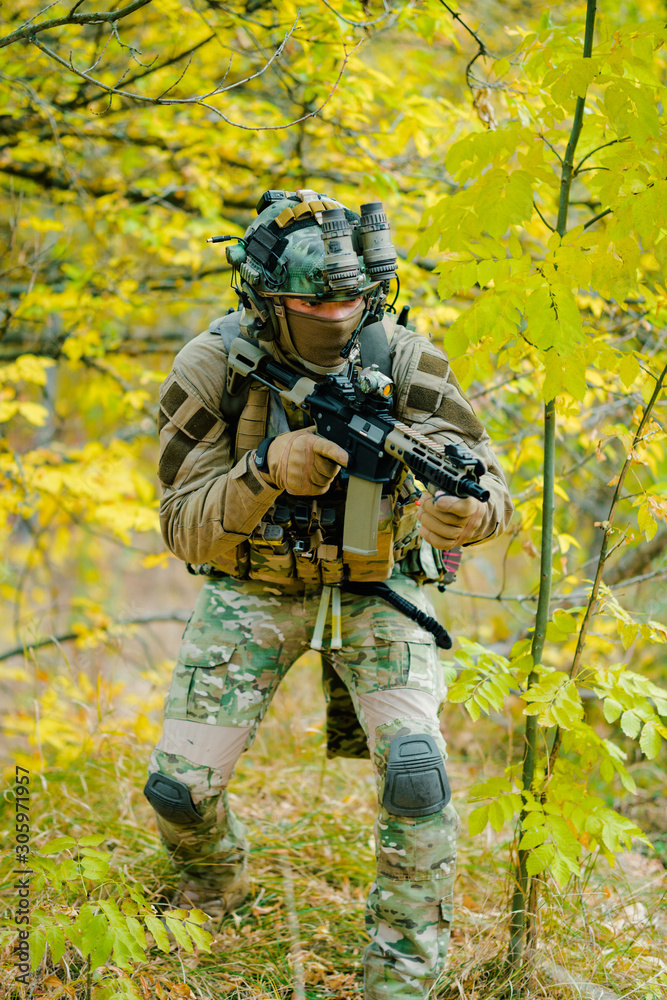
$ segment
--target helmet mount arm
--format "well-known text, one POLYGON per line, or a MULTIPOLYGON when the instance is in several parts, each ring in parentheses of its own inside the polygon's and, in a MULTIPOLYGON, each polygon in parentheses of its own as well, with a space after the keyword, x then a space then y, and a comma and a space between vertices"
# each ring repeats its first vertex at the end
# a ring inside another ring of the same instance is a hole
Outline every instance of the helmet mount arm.
POLYGON ((357 340, 368 318, 371 316, 377 315, 380 311, 378 307, 385 291, 382 287, 384 283, 380 283, 373 291, 369 297, 364 311, 360 320, 346 345, 341 349, 340 353, 341 357, 348 359, 355 346, 357 340))

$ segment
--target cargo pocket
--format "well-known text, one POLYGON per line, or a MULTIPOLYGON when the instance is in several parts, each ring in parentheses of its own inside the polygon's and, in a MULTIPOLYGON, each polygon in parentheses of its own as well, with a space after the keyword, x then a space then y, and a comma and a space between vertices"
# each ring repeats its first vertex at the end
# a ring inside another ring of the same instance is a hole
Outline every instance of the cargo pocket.
POLYGON ((201 633, 188 637, 189 625, 184 634, 182 646, 179 655, 179 660, 185 667, 202 667, 208 669, 215 669, 227 665, 236 647, 236 642, 230 642, 228 636, 220 636, 211 628, 208 634, 201 633))
POLYGON ((378 660, 378 689, 397 687, 413 687, 433 692, 435 673, 439 668, 439 663, 431 635, 415 623, 406 618, 406 623, 375 624, 372 628, 378 660))
POLYGON ((165 703, 165 717, 202 722, 215 722, 229 665, 236 648, 238 636, 231 623, 220 619, 217 587, 213 584, 204 584, 195 608, 183 632, 182 642, 173 676, 170 690, 165 703))
POLYGON ((235 644, 219 645, 212 644, 207 650, 198 650, 190 643, 181 652, 165 707, 165 717, 181 719, 210 724, 217 723, 230 662, 236 648, 235 644), (205 660, 207 665, 199 665, 205 660))
POLYGON ((377 663, 376 669, 377 677, 377 690, 384 690, 397 687, 402 688, 406 687, 410 669, 410 655, 407 643, 388 634, 386 630, 374 628, 373 632, 377 663))

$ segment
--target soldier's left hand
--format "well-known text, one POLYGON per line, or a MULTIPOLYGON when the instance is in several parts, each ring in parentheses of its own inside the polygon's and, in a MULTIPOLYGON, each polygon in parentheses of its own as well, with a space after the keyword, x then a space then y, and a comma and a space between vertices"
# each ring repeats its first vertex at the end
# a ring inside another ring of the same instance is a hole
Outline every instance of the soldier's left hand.
POLYGON ((442 550, 449 549, 462 544, 475 536, 486 511, 486 505, 473 497, 461 498, 438 493, 435 498, 424 492, 417 514, 420 525, 419 531, 423 538, 435 548, 442 550))

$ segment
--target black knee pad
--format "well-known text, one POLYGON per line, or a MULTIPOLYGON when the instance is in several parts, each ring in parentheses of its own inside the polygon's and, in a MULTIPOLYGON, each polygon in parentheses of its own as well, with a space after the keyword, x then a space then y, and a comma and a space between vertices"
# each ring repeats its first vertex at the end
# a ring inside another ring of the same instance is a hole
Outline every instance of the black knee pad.
POLYGON ((442 756, 433 738, 425 732, 406 736, 397 736, 391 742, 382 804, 390 814, 402 816, 427 816, 442 810, 451 799, 451 792, 442 756))
POLYGON ((183 783, 171 777, 155 771, 150 776, 143 790, 144 794, 154 809, 161 817, 177 825, 183 825, 202 822, 202 818, 195 810, 189 788, 183 783))

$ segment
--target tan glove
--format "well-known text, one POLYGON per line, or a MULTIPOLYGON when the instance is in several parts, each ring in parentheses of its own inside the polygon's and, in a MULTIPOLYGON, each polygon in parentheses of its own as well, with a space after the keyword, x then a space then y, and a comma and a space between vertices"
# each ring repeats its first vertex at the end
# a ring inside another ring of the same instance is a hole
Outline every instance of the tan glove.
POLYGON ((436 549, 444 550, 460 545, 476 536, 487 512, 487 505, 472 497, 461 498, 440 493, 434 498, 424 492, 417 514, 422 537, 436 549))
POLYGON ((268 474, 263 474, 266 479, 279 489, 294 495, 320 495, 325 493, 342 466, 347 465, 348 457, 347 452, 339 446, 315 434, 315 427, 310 427, 296 431, 287 432, 277 436, 270 445, 267 455, 268 474))

